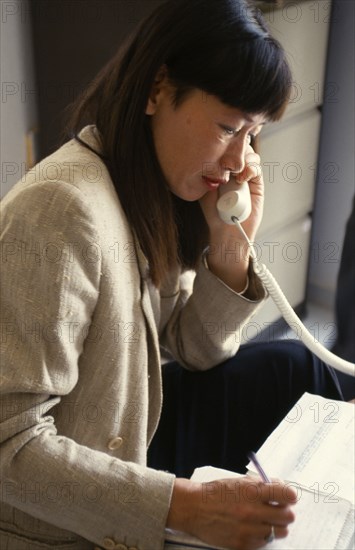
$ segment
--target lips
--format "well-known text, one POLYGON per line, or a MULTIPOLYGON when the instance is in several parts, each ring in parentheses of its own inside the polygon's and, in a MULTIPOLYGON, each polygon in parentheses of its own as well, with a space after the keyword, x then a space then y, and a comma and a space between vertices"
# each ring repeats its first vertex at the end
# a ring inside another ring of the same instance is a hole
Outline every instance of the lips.
POLYGON ((227 181, 223 179, 214 178, 210 178, 203 176, 203 179, 208 186, 209 187, 212 189, 217 189, 219 186, 227 183, 227 181))

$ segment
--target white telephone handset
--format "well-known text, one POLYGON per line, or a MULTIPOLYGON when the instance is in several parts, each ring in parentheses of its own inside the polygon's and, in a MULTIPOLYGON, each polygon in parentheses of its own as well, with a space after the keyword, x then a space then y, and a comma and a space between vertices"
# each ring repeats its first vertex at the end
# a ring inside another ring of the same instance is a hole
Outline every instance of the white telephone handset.
POLYGON ((250 192, 247 181, 240 184, 233 181, 220 187, 220 197, 217 203, 217 208, 220 216, 223 221, 228 224, 234 224, 234 217, 240 222, 245 221, 250 215, 252 210, 250 192))
POLYGON ((228 224, 235 224, 239 229, 249 246, 250 255, 253 263, 254 270, 262 281, 286 321, 293 330, 297 327, 302 341, 310 350, 322 360, 328 364, 341 372, 355 376, 355 365, 348 361, 341 359, 327 349, 322 346, 306 328, 291 307, 276 280, 264 264, 258 264, 256 253, 253 246, 242 227, 241 222, 245 221, 250 215, 252 207, 248 182, 239 184, 233 179, 231 182, 220 187, 220 197, 217 202, 217 209, 220 216, 223 221, 228 224))

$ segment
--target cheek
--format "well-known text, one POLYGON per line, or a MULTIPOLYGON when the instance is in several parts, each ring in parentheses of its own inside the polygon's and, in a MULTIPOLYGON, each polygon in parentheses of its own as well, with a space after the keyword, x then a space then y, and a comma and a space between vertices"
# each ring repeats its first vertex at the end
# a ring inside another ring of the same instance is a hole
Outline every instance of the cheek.
POLYGON ((225 143, 218 136, 211 125, 202 123, 190 114, 183 116, 169 116, 169 121, 162 117, 156 118, 152 127, 155 144, 159 161, 165 174, 170 173, 172 169, 181 176, 188 171, 190 174, 215 170, 218 163, 226 148, 225 143))
POLYGON ((198 148, 198 152, 199 156, 204 162, 206 166, 210 166, 210 169, 215 169, 218 165, 221 159, 224 155, 226 150, 226 146, 217 139, 215 135, 210 137, 206 136, 200 141, 198 148))

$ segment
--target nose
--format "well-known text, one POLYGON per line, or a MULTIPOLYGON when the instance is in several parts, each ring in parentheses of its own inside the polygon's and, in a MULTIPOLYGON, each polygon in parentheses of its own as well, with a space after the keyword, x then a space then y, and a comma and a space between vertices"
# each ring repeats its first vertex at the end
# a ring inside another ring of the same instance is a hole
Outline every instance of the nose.
POLYGON ((231 142, 226 150, 220 160, 221 166, 225 172, 226 171, 236 173, 240 173, 244 170, 245 166, 245 159, 246 149, 247 145, 244 139, 237 139, 242 136, 237 136, 237 138, 231 142))

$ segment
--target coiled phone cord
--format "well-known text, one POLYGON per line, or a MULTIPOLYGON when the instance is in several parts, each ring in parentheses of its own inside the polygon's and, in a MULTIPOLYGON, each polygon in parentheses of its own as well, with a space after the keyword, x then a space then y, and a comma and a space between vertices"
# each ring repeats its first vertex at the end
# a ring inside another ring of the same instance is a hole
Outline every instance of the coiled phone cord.
POLYGON ((281 313, 283 317, 293 331, 297 327, 299 337, 310 351, 311 351, 320 359, 335 369, 348 375, 355 376, 355 364, 338 357, 327 349, 318 341, 313 336, 304 325, 292 308, 276 280, 267 267, 263 264, 259 264, 255 250, 253 246, 241 225, 237 217, 231 216, 233 221, 243 235, 248 244, 251 258, 255 272, 261 280, 281 313))

